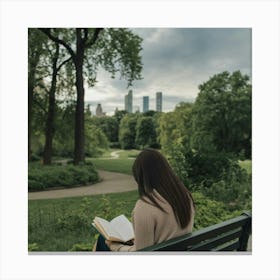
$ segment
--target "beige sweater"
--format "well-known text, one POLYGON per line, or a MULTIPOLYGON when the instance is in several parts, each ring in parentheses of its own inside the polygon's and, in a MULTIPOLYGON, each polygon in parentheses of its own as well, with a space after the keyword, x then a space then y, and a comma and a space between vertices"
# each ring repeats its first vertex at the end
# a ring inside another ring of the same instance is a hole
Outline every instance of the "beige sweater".
POLYGON ((192 231, 194 219, 194 211, 193 209, 192 217, 191 221, 187 227, 182 230, 176 219, 172 208, 168 202, 155 190, 155 197, 157 201, 163 208, 167 213, 163 212, 158 208, 139 199, 136 204, 132 212, 132 221, 134 229, 135 235, 134 245, 130 246, 115 242, 113 242, 110 246, 111 251, 121 251, 125 252, 130 251, 135 251, 143 248, 149 246, 189 233, 192 231))

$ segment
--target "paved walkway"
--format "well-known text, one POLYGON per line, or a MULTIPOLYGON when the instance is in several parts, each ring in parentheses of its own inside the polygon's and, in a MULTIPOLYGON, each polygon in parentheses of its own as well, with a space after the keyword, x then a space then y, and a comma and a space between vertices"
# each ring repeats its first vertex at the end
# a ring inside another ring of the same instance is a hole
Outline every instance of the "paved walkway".
POLYGON ((92 185, 80 187, 64 189, 55 190, 51 190, 36 192, 28 192, 28 199, 32 200, 33 199, 49 199, 69 197, 92 195, 111 193, 130 191, 137 189, 137 185, 132 176, 124 174, 112 172, 98 170, 99 175, 102 179, 102 181, 98 183, 92 185))

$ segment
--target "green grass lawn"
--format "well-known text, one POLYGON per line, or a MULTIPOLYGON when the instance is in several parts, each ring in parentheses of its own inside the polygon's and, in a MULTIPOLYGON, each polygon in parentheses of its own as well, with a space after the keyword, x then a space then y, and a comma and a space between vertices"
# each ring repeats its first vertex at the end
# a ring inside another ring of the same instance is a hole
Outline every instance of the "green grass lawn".
MULTIPOLYGON (((91 162, 92 160, 95 165, 96 169, 104 170, 109 171, 123 173, 127 174, 132 175, 132 166, 135 158, 138 154, 141 151, 137 150, 120 150, 114 149, 116 150, 111 150, 109 151, 101 157, 99 158, 88 158, 91 162), (112 151, 122 151, 118 154, 121 156, 117 159, 106 159, 112 151)), ((240 166, 246 170, 248 174, 252 174, 252 161, 250 160, 246 160, 242 161, 239 161, 240 166)))
MULTIPOLYGON (((140 150, 133 149, 129 150, 115 149, 109 149, 104 151, 102 155, 98 157, 98 159, 111 157, 111 153, 114 152, 118 152, 119 158, 135 158, 140 152, 140 150)), ((91 159, 93 158, 89 158, 87 159, 91 159)))
POLYGON ((138 150, 128 150, 110 149, 100 157, 98 158, 87 158, 87 160, 92 161, 97 169, 115 172, 127 174, 132 175, 132 166, 136 156, 138 155, 140 151, 138 150), (119 151, 119 158, 113 159, 108 159, 108 157, 110 157, 111 152, 115 152, 113 151, 119 151))
MULTIPOLYGON (((124 214, 130 218, 131 213, 138 198, 137 190, 130 192, 91 196, 59 199, 47 200, 30 200, 28 206, 28 242, 30 251, 90 251, 97 237, 97 233, 92 227, 91 222, 95 216, 99 216, 109 220, 119 215, 124 214)), ((230 218, 239 215, 241 211, 230 211, 225 204, 211 200, 199 193, 193 194, 197 209, 195 219, 195 229, 205 227, 230 218)))
POLYGON ((98 158, 89 160, 93 162, 96 169, 104 170, 109 171, 127 174, 132 175, 132 165, 134 161, 135 160, 127 158, 113 159, 106 159, 98 158))
POLYGON ((121 193, 112 194, 58 199, 42 200, 30 200, 28 204, 28 233, 29 247, 33 247, 37 250, 42 251, 70 251, 74 244, 86 244, 87 248, 92 247, 96 237, 96 233, 91 224, 94 217, 99 216, 107 219, 111 219, 119 215, 124 214, 129 217, 137 199, 137 191, 121 193))

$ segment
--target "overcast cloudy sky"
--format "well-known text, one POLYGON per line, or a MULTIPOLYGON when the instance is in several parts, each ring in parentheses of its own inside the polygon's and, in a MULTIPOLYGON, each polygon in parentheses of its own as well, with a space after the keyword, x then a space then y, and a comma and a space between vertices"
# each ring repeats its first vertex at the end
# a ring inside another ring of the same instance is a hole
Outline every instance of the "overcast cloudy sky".
MULTIPOLYGON (((155 110, 155 93, 160 90, 163 94, 163 112, 172 111, 179 102, 184 101, 194 101, 198 93, 198 85, 208 80, 210 76, 225 71, 233 72, 231 71, 239 70, 244 74, 251 76, 251 29, 243 28, 138 28, 132 30, 143 38, 142 49, 142 55, 143 69, 142 73, 143 79, 139 81, 134 81, 132 88, 133 92, 133 102, 134 112, 138 105, 141 113, 143 109, 143 96, 150 96, 150 110, 155 110)), ((98 82, 94 88, 86 88, 85 101, 91 103, 91 110, 95 113, 97 103, 101 103, 103 111, 108 115, 112 115, 116 107, 120 110, 124 109, 124 97, 128 91, 126 81, 115 79, 111 79, 109 74, 101 70, 98 74, 97 78, 98 82)))

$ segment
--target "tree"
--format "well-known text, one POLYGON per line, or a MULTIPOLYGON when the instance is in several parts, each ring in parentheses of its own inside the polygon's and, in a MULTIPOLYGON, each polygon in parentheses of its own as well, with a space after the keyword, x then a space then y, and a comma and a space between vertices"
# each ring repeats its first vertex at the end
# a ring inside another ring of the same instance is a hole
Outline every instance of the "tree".
POLYGON ((230 76, 229 72, 224 72, 213 76, 206 82, 199 86, 200 91, 194 105, 193 112, 193 121, 192 126, 193 130, 192 141, 192 147, 197 150, 204 152, 208 151, 230 153, 237 156, 244 153, 247 158, 251 158, 251 85, 249 82, 249 76, 240 74, 240 71, 235 71, 230 76))
POLYGON ((136 148, 135 142, 136 132, 136 126, 138 115, 134 114, 126 114, 122 119, 120 123, 119 134, 119 141, 122 148, 123 149, 131 149, 136 148))
POLYGON ((53 44, 47 44, 46 47, 48 49, 51 62, 51 84, 49 89, 45 88, 48 95, 48 107, 46 124, 45 133, 45 143, 43 157, 43 164, 51 164, 53 145, 54 128, 55 108, 55 95, 57 90, 57 86, 58 74, 63 65, 70 61, 71 57, 64 59, 65 55, 61 54, 60 47, 58 43, 53 44))
POLYGON ((107 138, 105 134, 100 127, 96 126, 93 117, 86 115, 85 122, 85 152, 87 156, 93 157, 98 156, 103 153, 101 149, 108 149, 109 145, 108 139, 107 138))
POLYGON ((154 120, 153 117, 147 117, 143 116, 138 118, 136 126, 136 136, 135 141, 138 146, 143 149, 145 147, 155 147, 157 143, 157 137, 154 120))
POLYGON ((130 31, 126 29, 81 28, 71 29, 58 29, 59 34, 54 34, 54 30, 50 28, 40 28, 50 39, 64 47, 69 53, 75 68, 76 82, 77 98, 75 118, 75 139, 74 164, 79 164, 79 162, 84 161, 85 155, 84 149, 85 145, 84 118, 84 76, 86 76, 88 84, 93 86, 96 81, 97 69, 99 65, 107 71, 111 73, 113 78, 118 71, 121 78, 128 79, 128 85, 131 85, 132 81, 141 78, 141 71, 142 67, 140 54, 141 48, 141 38, 130 31), (75 50, 73 47, 75 44, 75 50))
POLYGON ((170 155, 172 152, 174 146, 180 144, 190 147, 190 139, 192 134, 191 129, 192 122, 192 118, 191 114, 193 105, 192 103, 186 103, 182 102, 178 104, 173 112, 161 113, 158 123, 159 123, 158 130, 158 136, 162 149, 166 155, 170 155))
POLYGON ((53 142, 53 153, 58 156, 67 157, 73 157, 74 139, 74 127, 75 105, 75 100, 65 100, 61 101, 57 100, 56 103, 55 131, 53 142))
POLYGON ((110 142, 118 142, 119 123, 115 117, 103 116, 105 117, 93 117, 93 121, 96 126, 100 128, 107 137, 110 142))
POLYGON ((40 69, 37 67, 40 61, 40 57, 44 54, 43 45, 46 38, 38 30, 32 29, 28 29, 28 160, 30 160, 32 152, 31 148, 32 126, 33 111, 34 95, 34 91, 39 82, 41 81, 42 73, 40 73, 40 69))
POLYGON ((114 116, 118 122, 120 125, 120 123, 122 119, 127 113, 127 111, 125 110, 117 110, 116 112, 115 110, 114 116))

